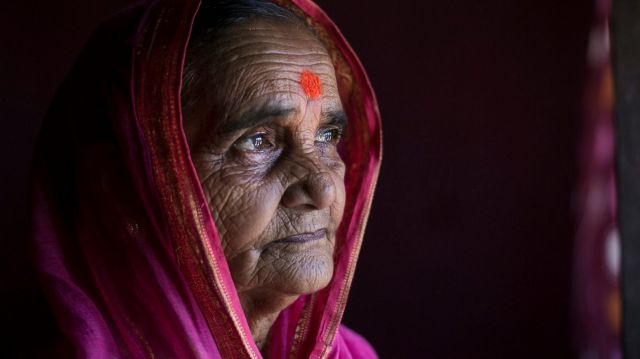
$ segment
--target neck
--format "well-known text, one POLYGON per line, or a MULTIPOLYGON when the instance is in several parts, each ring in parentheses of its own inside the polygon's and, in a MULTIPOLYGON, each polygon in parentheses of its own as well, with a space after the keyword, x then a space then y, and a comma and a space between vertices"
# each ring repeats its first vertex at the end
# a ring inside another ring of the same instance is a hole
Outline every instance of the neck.
POLYGON ((262 351, 265 347, 271 328, 277 317, 279 313, 276 313, 269 316, 264 316, 257 318, 248 319, 251 332, 254 340, 258 348, 262 351))
POLYGON ((295 301, 299 297, 296 295, 286 295, 269 292, 262 292, 254 293, 247 292, 243 293, 239 293, 240 301, 253 338, 257 346, 261 351, 265 348, 271 328, 281 311, 295 301))

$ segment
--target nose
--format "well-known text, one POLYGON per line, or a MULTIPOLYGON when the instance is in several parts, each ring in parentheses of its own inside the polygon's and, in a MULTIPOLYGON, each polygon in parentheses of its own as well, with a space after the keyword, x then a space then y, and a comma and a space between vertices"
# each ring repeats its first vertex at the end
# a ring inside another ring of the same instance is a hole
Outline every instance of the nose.
POLYGON ((284 207, 291 208, 324 209, 330 206, 335 201, 336 191, 334 181, 331 174, 314 166, 316 168, 308 170, 304 176, 293 181, 286 189, 281 199, 281 203, 284 207))

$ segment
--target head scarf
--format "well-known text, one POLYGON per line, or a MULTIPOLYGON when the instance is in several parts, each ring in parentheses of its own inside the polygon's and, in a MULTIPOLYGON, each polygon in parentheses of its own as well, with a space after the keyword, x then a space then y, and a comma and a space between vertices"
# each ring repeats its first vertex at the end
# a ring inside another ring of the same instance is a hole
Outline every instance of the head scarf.
MULTIPOLYGON (((76 356, 84 358, 261 358, 260 352, 253 341, 236 292, 207 203, 191 160, 182 125, 180 97, 183 64, 192 24, 201 2, 197 0, 157 0, 136 5, 103 24, 94 34, 56 96, 44 122, 37 147, 33 171, 33 220, 37 267, 60 328, 76 356)), ((301 297, 281 313, 272 328, 266 349, 271 358, 353 358, 375 356, 364 340, 340 325, 362 240, 381 158, 381 134, 379 110, 370 83, 357 57, 327 15, 310 0, 276 0, 278 4, 297 14, 315 29, 334 63, 340 95, 349 119, 348 136, 339 150, 347 168, 345 179, 347 197, 344 215, 337 236, 334 277, 326 289, 301 297)))

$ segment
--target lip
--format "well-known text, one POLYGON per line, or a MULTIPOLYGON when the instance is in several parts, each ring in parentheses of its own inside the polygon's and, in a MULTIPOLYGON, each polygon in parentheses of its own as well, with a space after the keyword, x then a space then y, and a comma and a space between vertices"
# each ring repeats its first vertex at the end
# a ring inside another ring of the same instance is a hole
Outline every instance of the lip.
POLYGON ((310 242, 326 238, 327 229, 323 228, 314 232, 309 232, 288 236, 278 240, 274 243, 284 243, 288 244, 293 243, 297 244, 310 242))

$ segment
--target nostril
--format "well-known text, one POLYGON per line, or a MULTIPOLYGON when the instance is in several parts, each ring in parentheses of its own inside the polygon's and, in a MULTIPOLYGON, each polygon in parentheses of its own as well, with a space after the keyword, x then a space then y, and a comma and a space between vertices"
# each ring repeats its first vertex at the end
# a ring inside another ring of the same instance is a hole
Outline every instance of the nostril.
POLYGON ((316 173, 318 174, 311 175, 305 184, 305 189, 312 201, 312 205, 318 209, 322 209, 330 206, 333 202, 335 198, 335 186, 330 175, 326 173, 316 173))
POLYGON ((291 208, 295 208, 303 206, 307 206, 311 201, 307 195, 302 187, 301 183, 296 183, 289 186, 285 191, 281 199, 281 203, 284 207, 291 208))
POLYGON ((329 207, 334 202, 336 194, 335 186, 330 175, 326 173, 315 173, 308 176, 300 181, 289 186, 285 191, 281 200, 282 205, 288 208, 296 208, 323 209, 329 207))

